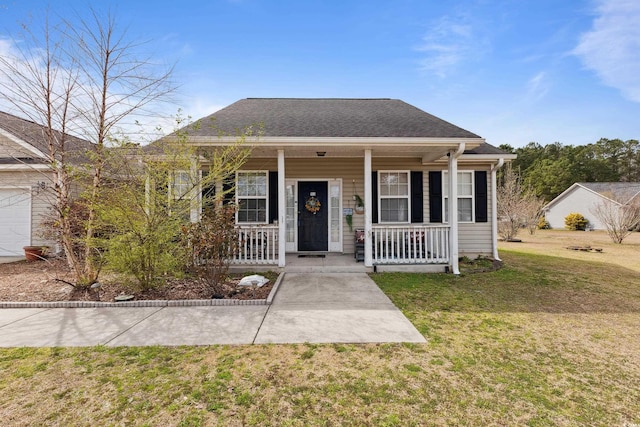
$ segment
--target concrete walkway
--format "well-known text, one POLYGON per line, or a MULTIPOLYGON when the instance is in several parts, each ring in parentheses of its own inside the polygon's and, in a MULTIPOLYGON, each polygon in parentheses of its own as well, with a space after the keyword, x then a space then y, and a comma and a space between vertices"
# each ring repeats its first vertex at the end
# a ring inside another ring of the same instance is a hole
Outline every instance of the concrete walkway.
POLYGON ((407 342, 424 343, 425 339, 365 273, 309 274, 287 273, 271 306, 249 306, 105 308, 0 309, 0 347, 90 346, 95 345, 121 346, 291 343, 360 343, 407 342))

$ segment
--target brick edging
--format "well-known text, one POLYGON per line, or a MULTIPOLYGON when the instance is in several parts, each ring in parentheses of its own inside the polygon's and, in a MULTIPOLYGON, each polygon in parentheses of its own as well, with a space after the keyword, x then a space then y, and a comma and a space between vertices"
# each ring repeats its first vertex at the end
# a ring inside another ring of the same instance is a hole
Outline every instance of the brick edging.
POLYGON ((249 300, 227 299, 186 300, 148 300, 113 302, 91 301, 64 301, 42 302, 4 302, 0 301, 0 309, 7 308, 102 308, 125 307, 183 307, 206 306, 243 306, 270 305, 284 276, 284 272, 281 272, 278 277, 271 291, 266 299, 249 300))

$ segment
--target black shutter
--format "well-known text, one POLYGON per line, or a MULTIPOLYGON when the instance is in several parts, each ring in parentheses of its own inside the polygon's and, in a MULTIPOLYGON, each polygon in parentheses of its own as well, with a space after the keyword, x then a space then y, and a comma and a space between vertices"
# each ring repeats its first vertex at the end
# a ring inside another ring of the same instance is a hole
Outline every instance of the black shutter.
POLYGON ((411 171, 411 223, 423 223, 423 171, 411 171))
POLYGON ((233 176, 229 176, 223 180, 223 204, 226 205, 235 203, 235 175, 231 175, 233 176))
POLYGON ((268 199, 269 207, 268 222, 272 223, 278 219, 278 171, 270 171, 269 174, 268 187, 269 185, 269 201, 268 199))
POLYGON ((487 172, 485 171, 475 171, 475 222, 488 222, 488 209, 487 172))
POLYGON ((429 200, 430 222, 433 223, 442 223, 442 205, 443 201, 442 188, 442 173, 439 171, 429 171, 429 200))
POLYGON ((371 188, 372 196, 372 223, 378 223, 378 175, 377 171, 373 171, 371 180, 372 182, 371 188))

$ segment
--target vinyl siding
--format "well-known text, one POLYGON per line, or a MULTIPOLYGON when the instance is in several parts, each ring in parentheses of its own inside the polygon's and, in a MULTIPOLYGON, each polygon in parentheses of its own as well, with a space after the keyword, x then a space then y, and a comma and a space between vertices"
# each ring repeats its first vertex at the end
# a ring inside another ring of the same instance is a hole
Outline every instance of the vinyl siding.
POLYGON ((576 186, 573 190, 566 194, 552 205, 545 214, 545 218, 549 223, 551 228, 558 229, 564 229, 565 225, 564 218, 571 213, 581 213, 589 222, 589 226, 594 229, 603 229, 605 228, 592 212, 595 207, 598 203, 602 203, 604 199, 600 196, 582 187, 576 186))
MULTIPOLYGON (((356 208, 352 195, 357 194, 364 199, 364 158, 336 158, 327 157, 323 158, 285 158, 285 173, 287 179, 342 179, 342 208, 356 208)), ((428 182, 428 171, 438 170, 443 171, 448 169, 446 163, 436 163, 423 166, 420 158, 377 158, 373 157, 372 162, 372 171, 392 170, 423 171, 423 189, 424 193, 423 216, 425 225, 429 223, 428 182)), ((460 223, 459 250, 461 254, 475 255, 479 254, 492 255, 492 238, 491 221, 483 223, 460 223)), ((272 158, 256 158, 249 161, 241 168, 247 170, 277 170, 277 160, 272 158)), ((459 164, 459 170, 482 170, 487 171, 488 202, 488 218, 493 215, 491 203, 490 167, 485 164, 459 164)), ((353 233, 349 228, 343 215, 343 253, 349 253, 354 251, 353 233)), ((353 213, 353 229, 364 228, 364 215, 353 213)))

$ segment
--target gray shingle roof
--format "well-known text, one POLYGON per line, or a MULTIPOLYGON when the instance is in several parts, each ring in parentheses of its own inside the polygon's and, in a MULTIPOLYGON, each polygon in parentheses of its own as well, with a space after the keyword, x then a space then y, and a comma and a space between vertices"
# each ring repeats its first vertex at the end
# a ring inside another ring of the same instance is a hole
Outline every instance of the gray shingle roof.
POLYGON ((189 133, 193 136, 217 136, 217 131, 208 125, 212 120, 215 127, 226 133, 232 134, 248 125, 261 123, 265 126, 263 136, 280 137, 410 137, 433 138, 481 138, 475 134, 438 118, 400 100, 392 99, 309 99, 287 98, 249 98, 238 101, 231 105, 198 121, 201 126, 189 133))
POLYGON ((623 204, 625 204, 629 202, 640 193, 640 182, 580 182, 578 184, 605 197, 609 198, 623 204))
MULTIPOLYGON (((0 111, 0 128, 29 144, 46 154, 49 152, 45 135, 45 127, 33 122, 13 115, 5 112, 0 111)), ((67 134, 67 152, 70 154, 75 154, 79 157, 88 149, 91 147, 91 143, 85 140, 67 134)), ((55 134, 59 137, 63 134, 56 130, 55 134)))

